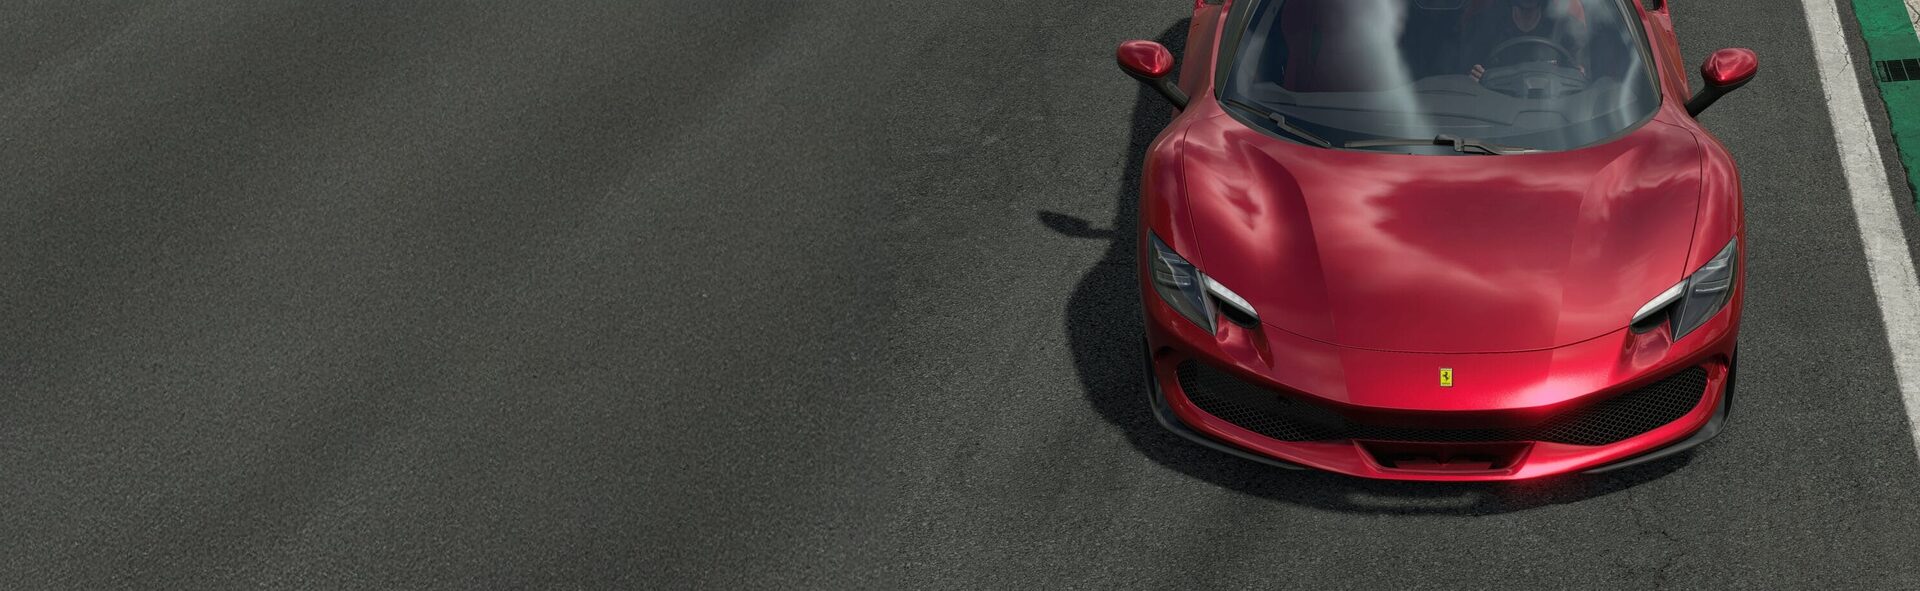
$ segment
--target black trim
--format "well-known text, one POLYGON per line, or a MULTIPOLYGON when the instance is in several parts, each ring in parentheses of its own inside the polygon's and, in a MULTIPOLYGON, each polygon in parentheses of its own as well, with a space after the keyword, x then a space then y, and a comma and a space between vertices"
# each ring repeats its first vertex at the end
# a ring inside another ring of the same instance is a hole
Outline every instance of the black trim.
POLYGON ((1189 96, 1170 81, 1171 75, 1164 75, 1157 78, 1145 76, 1130 69, 1123 63, 1119 63, 1119 57, 1116 55, 1116 63, 1124 73, 1158 92, 1176 108, 1184 110, 1189 105, 1189 96))
POLYGON ((1735 83, 1721 86, 1717 86, 1703 80, 1703 87, 1686 103, 1685 107, 1689 115, 1697 117, 1705 110, 1721 98, 1751 81, 1757 74, 1757 70, 1754 75, 1735 83))
POLYGON ((1678 443, 1635 457, 1583 471, 1584 474, 1600 474, 1660 460, 1689 450, 1715 438, 1724 428, 1730 412, 1735 389, 1737 373, 1737 351, 1729 365, 1728 377, 1717 409, 1708 422, 1692 435, 1678 443))
POLYGON ((1155 376, 1150 352, 1143 342, 1142 353, 1143 368, 1148 388, 1150 406, 1157 421, 1166 429, 1185 438, 1210 449, 1248 460, 1280 468, 1295 470, 1306 470, 1304 466, 1261 455, 1211 439, 1190 428, 1174 414, 1155 376))
POLYGON ((1213 96, 1217 100, 1222 98, 1227 77, 1234 64, 1239 52, 1240 40, 1246 29, 1245 21, 1249 11, 1248 6, 1255 4, 1257 0, 1236 0, 1224 16, 1225 23, 1217 41, 1216 57, 1213 64, 1214 72, 1213 96))

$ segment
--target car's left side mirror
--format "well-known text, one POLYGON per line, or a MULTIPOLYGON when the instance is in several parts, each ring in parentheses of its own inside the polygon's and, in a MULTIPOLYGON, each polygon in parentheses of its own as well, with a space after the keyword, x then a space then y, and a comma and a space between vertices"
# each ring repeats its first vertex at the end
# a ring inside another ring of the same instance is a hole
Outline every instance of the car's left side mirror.
POLYGON ((1189 97, 1169 80, 1174 61, 1172 54, 1166 47, 1157 42, 1144 40, 1131 40, 1122 43, 1116 50, 1116 61, 1127 74, 1162 94, 1177 108, 1185 109, 1189 101, 1189 97))
POLYGON ((1700 69, 1704 84, 1703 88, 1689 100, 1686 107, 1690 115, 1697 116, 1721 97, 1747 83, 1758 73, 1758 56, 1751 50, 1743 48, 1729 48, 1716 51, 1702 64, 1700 69))

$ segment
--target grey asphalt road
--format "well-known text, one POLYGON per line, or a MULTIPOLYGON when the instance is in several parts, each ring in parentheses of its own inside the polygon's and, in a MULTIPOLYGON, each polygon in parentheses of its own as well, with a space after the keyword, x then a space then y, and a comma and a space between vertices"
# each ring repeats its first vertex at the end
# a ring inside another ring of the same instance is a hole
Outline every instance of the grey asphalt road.
POLYGON ((1740 401, 1730 430, 1693 454, 1618 474, 1485 487, 1390 484, 1266 468, 1199 448, 1160 430, 1142 406, 1130 243, 1139 156, 1168 111, 1112 67, 1113 44, 1134 37, 1179 41, 1186 1, 359 2, 39 0, 0 7, 0 578, 6 588, 731 588, 1254 587, 1340 589, 1569 587, 1920 588, 1920 462, 1908 437, 1798 0, 1679 0, 1674 10, 1691 61, 1722 45, 1755 47, 1764 73, 1704 117, 1744 169, 1752 245, 1740 401))

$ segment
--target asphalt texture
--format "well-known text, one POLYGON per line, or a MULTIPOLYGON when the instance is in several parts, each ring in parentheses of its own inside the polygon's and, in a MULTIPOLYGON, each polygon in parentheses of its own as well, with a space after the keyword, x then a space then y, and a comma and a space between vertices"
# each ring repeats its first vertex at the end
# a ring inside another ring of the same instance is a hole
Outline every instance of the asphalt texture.
POLYGON ((0 7, 0 526, 0 579, 7 588, 1305 588, 1920 588, 1920 478, 1797 0, 1685 0, 1673 7, 1690 63, 1723 45, 1756 48, 1763 73, 1703 117, 1743 168, 1751 244, 1739 398, 1728 431, 1694 453, 1620 473, 1499 485, 1404 485, 1269 468, 1203 449, 1160 429, 1144 406, 1131 244, 1140 155, 1170 110, 1112 66, 1116 42, 1155 37, 1179 48, 1190 3, 1180 0, 1088 2, 281 2, 41 0, 0 7))

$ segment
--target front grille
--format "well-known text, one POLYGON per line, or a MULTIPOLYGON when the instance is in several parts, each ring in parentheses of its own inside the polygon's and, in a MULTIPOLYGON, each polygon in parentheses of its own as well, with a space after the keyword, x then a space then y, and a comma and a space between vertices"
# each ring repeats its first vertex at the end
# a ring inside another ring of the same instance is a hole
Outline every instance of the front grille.
POLYGON ((1641 388, 1599 402, 1564 411, 1536 425, 1507 428, 1414 428, 1356 422, 1325 406, 1282 395, 1190 359, 1177 367, 1179 384, 1192 404, 1213 416, 1259 434, 1282 441, 1317 441, 1350 439, 1445 443, 1458 442, 1541 441, 1590 446, 1616 443, 1675 421, 1692 410, 1705 393, 1706 370, 1695 366, 1641 388))

